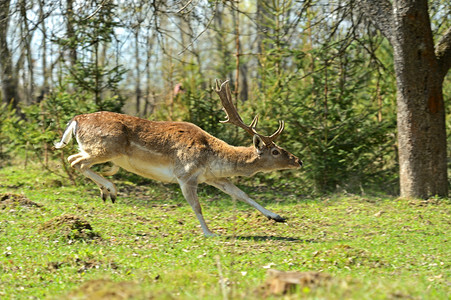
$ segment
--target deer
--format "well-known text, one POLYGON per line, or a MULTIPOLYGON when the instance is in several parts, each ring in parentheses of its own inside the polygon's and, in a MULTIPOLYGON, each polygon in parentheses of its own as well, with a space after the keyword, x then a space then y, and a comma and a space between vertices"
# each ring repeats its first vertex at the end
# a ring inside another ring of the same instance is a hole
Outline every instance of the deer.
POLYGON ((230 181, 229 177, 240 176, 251 176, 259 172, 268 172, 278 170, 302 168, 302 161, 297 157, 273 142, 284 131, 284 121, 279 121, 279 127, 270 137, 257 133, 258 114, 248 126, 243 122, 233 102, 228 80, 224 82, 216 79, 215 90, 219 97, 226 114, 226 120, 219 122, 232 124, 243 129, 252 136, 253 143, 250 147, 233 146, 211 135, 193 123, 170 121, 153 121, 119 113, 103 111, 78 115, 70 120, 59 141, 54 145, 57 150, 66 146, 74 135, 80 152, 69 156, 67 159, 71 166, 98 185, 101 197, 104 202, 109 198, 115 203, 118 191, 114 183, 104 177, 115 175, 120 168, 147 178, 163 182, 178 183, 184 197, 192 208, 206 237, 216 236, 209 228, 203 216, 197 193, 198 185, 204 183, 212 186, 235 198, 248 204, 259 211, 269 219, 286 223, 286 219, 260 205, 230 181), (109 162, 114 165, 110 170, 100 174, 91 170, 92 165, 109 162))

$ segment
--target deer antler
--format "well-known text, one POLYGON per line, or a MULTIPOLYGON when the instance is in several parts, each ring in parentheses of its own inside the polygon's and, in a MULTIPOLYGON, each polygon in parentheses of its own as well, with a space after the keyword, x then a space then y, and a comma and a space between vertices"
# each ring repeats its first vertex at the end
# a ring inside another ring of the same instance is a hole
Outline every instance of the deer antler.
POLYGON ((261 138, 264 144, 268 146, 272 144, 275 139, 281 134, 284 129, 284 121, 279 121, 279 128, 275 133, 270 136, 265 136, 257 133, 256 128, 258 121, 258 115, 255 116, 253 120, 249 126, 245 125, 243 121, 239 115, 235 106, 232 101, 231 91, 228 84, 228 80, 222 83, 219 79, 216 79, 216 91, 220 98, 225 111, 227 115, 227 119, 219 122, 224 123, 230 123, 242 128, 252 136, 257 135, 261 138))
POLYGON ((220 80, 216 78, 216 91, 220 98, 224 109, 226 113, 227 119, 219 122, 224 123, 230 123, 242 128, 252 136, 258 134, 255 130, 255 126, 257 125, 258 119, 258 114, 254 119, 249 126, 245 125, 243 121, 239 115, 233 103, 230 89, 228 84, 228 80, 221 84, 220 80))

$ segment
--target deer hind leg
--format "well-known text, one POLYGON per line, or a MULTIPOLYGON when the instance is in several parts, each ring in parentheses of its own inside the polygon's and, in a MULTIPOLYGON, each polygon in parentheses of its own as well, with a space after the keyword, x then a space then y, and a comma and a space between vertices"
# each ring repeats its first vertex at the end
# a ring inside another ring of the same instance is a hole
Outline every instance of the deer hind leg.
POLYGON ((110 181, 106 179, 102 176, 91 170, 90 167, 95 164, 101 163, 110 160, 105 158, 103 159, 95 158, 91 156, 85 152, 81 152, 74 155, 69 156, 68 160, 72 167, 79 170, 85 176, 89 178, 93 181, 99 186, 101 193, 101 197, 103 201, 106 201, 108 197, 112 199, 110 200, 114 203, 117 197, 117 190, 114 184, 110 181))
POLYGON ((206 183, 215 187, 234 198, 244 202, 250 205, 259 211, 268 218, 274 220, 278 222, 285 222, 286 219, 277 214, 266 209, 259 204, 248 196, 247 194, 237 187, 227 179, 217 179, 219 180, 210 181, 206 182, 206 183))
POLYGON ((106 176, 112 176, 116 174, 120 169, 120 167, 114 164, 113 164, 109 170, 103 171, 102 170, 101 175, 106 176))
POLYGON ((183 194, 188 203, 190 204, 197 218, 200 223, 202 229, 205 236, 208 237, 217 236, 212 232, 211 232, 207 225, 203 216, 201 206, 198 200, 197 191, 197 186, 198 186, 197 182, 189 181, 184 181, 178 180, 183 194))

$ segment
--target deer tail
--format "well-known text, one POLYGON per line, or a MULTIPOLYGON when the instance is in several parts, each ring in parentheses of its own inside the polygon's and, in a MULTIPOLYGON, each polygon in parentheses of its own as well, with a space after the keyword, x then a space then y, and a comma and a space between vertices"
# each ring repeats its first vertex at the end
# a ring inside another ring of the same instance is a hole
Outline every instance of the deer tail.
POLYGON ((76 134, 77 127, 77 123, 75 120, 71 120, 68 124, 66 128, 60 141, 54 144, 54 146, 56 149, 60 149, 64 147, 69 143, 72 138, 73 137, 71 136, 76 134))

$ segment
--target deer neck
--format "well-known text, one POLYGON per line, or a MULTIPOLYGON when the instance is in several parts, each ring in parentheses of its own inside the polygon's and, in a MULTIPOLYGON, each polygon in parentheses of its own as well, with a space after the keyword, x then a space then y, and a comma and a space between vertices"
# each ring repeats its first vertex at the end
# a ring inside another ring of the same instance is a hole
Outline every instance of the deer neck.
POLYGON ((227 145, 227 151, 222 151, 217 163, 213 164, 211 170, 213 174, 221 177, 240 176, 251 176, 261 170, 260 163, 260 159, 256 152, 255 148, 253 146, 247 147, 238 147, 227 145))

